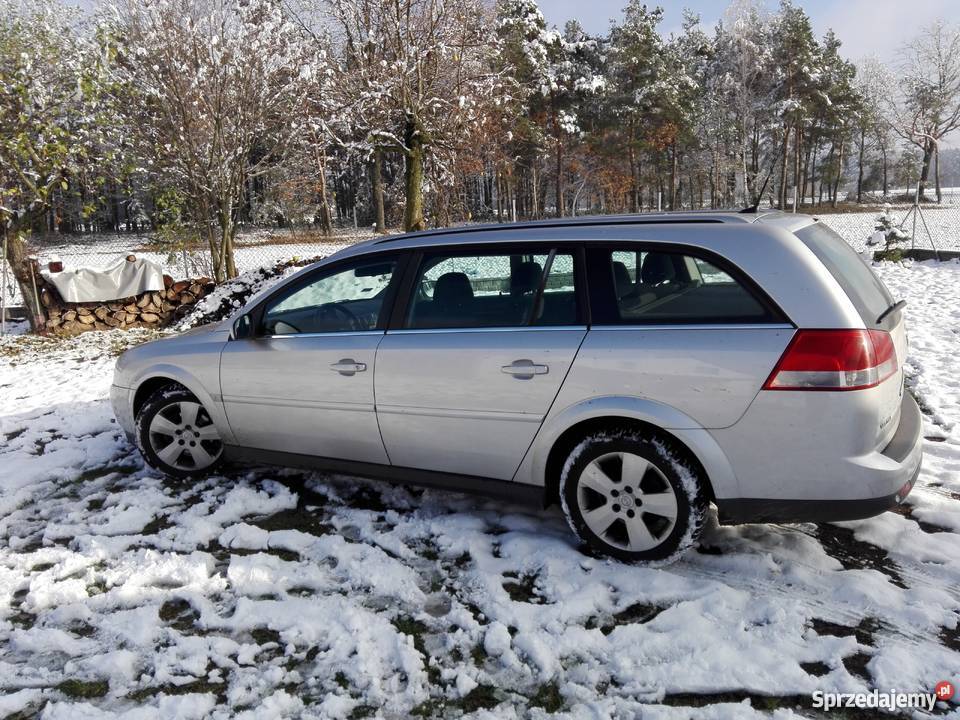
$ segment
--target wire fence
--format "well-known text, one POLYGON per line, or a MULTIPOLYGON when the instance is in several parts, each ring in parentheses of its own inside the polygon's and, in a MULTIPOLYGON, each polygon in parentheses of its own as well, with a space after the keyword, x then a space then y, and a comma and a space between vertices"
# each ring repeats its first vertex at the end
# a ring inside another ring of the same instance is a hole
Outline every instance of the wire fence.
MULTIPOLYGON (((208 253, 198 250, 170 252, 158 251, 150 235, 136 234, 96 235, 64 238, 44 238, 35 242, 32 249, 43 268, 51 259, 60 259, 67 270, 79 268, 106 268, 132 253, 159 263, 166 273, 177 279, 212 276, 208 253)), ((330 254, 345 246, 374 237, 371 230, 335 230, 334 236, 327 237, 311 232, 257 230, 243 233, 237 239, 235 259, 240 273, 294 258, 307 259, 330 254)), ((960 251, 960 206, 944 206, 925 207, 908 217, 911 205, 893 206, 895 222, 907 221, 903 229, 914 237, 908 242, 908 247, 960 251)), ((866 243, 874 231, 877 211, 824 214, 819 218, 837 232, 855 249, 862 252, 871 249, 866 243)), ((22 305, 20 294, 10 270, 7 266, 6 283, 1 289, 7 307, 22 305)))
MULTIPOLYGON (((960 250, 960 206, 943 207, 933 206, 920 206, 918 211, 911 212, 913 206, 907 205, 892 206, 892 214, 896 224, 903 223, 903 228, 912 238, 905 243, 908 248, 947 250, 956 251, 960 250)), ((826 214, 818 218, 833 229, 858 251, 868 250, 867 241, 874 231, 874 226, 878 213, 874 211, 826 214)))

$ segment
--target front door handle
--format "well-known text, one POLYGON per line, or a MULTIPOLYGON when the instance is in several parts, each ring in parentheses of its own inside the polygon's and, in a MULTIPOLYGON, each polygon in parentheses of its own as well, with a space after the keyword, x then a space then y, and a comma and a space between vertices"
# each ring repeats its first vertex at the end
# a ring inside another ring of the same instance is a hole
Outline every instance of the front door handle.
POLYGON ((352 376, 358 372, 366 371, 367 367, 365 363, 357 362, 351 358, 346 358, 331 364, 330 369, 346 376, 352 376))
POLYGON ((515 361, 509 365, 501 366, 501 372, 511 375, 517 379, 530 379, 537 375, 542 375, 547 374, 549 369, 547 365, 543 364, 537 364, 528 359, 521 359, 515 361))

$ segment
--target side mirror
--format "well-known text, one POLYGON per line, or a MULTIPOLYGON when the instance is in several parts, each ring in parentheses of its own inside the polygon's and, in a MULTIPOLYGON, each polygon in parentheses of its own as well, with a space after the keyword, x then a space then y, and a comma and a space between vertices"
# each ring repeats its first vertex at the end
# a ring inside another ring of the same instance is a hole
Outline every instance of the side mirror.
POLYGON ((232 338, 236 340, 241 339, 246 339, 252 337, 253 333, 253 324, 249 315, 245 314, 240 317, 234 322, 232 330, 232 338))

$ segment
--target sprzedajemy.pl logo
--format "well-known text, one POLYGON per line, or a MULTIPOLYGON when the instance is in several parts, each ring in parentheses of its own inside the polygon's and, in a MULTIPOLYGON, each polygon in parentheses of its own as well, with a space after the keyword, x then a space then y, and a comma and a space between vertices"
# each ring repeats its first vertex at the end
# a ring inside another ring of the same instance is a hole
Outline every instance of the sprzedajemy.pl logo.
POLYGON ((834 693, 817 690, 812 693, 813 707, 817 709, 831 710, 837 708, 856 708, 861 709, 872 708, 894 710, 916 708, 932 712, 937 701, 950 701, 955 693, 955 686, 950 681, 942 681, 937 684, 932 692, 918 692, 910 693, 893 691, 881 692, 875 689, 864 693, 834 693))

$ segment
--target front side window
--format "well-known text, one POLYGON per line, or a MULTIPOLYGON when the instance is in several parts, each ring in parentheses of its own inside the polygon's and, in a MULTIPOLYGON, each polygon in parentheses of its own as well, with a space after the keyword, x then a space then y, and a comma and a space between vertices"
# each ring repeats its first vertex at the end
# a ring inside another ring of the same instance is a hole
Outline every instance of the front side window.
POLYGON ((302 285, 286 291, 268 303, 264 312, 262 324, 265 333, 271 335, 287 335, 374 330, 377 326, 387 289, 394 274, 397 261, 367 259, 349 267, 324 273, 302 285))
POLYGON ((428 255, 423 260, 414 287, 413 297, 407 313, 405 327, 420 329, 454 328, 512 327, 575 324, 577 316, 573 256, 569 253, 526 253, 481 254, 465 253, 428 255))
POLYGON ((591 250, 591 293, 597 297, 594 306, 594 322, 598 324, 625 324, 760 323, 773 321, 770 310, 749 290, 729 273, 703 258, 678 252, 627 248, 617 249, 598 249, 591 250))

